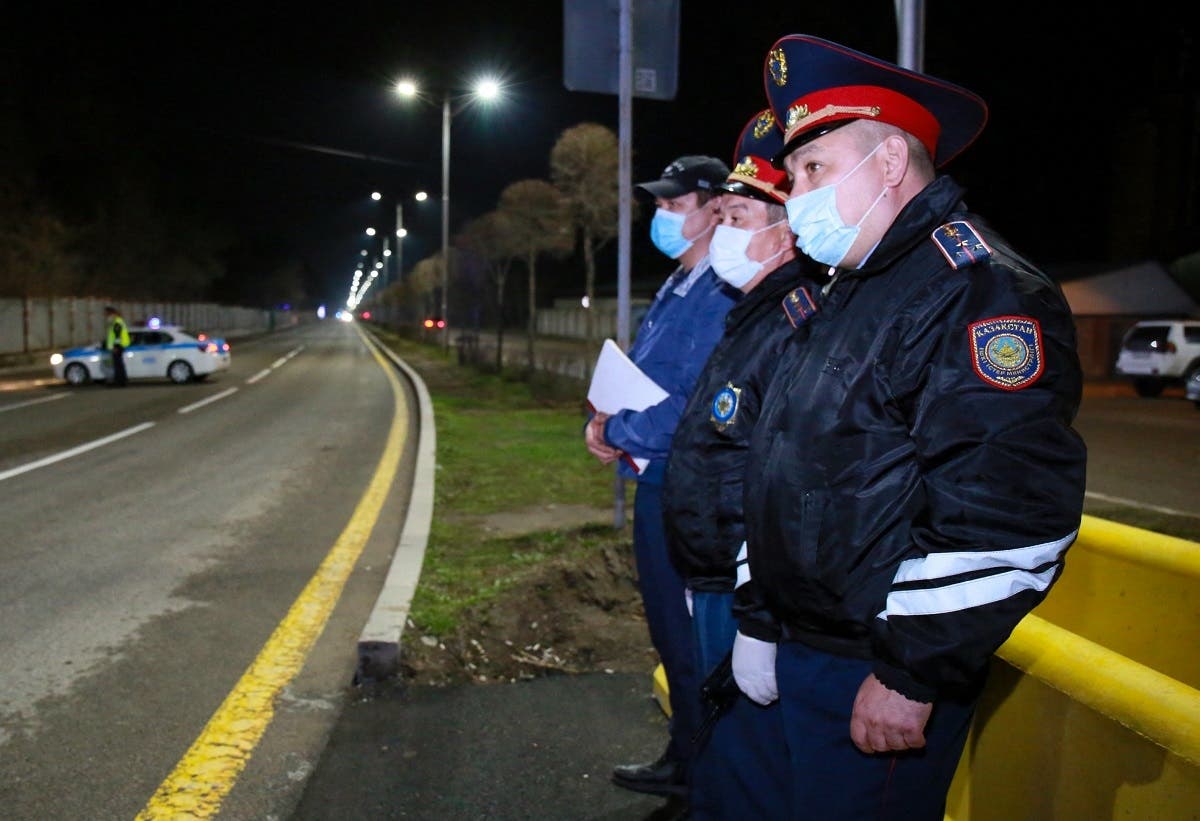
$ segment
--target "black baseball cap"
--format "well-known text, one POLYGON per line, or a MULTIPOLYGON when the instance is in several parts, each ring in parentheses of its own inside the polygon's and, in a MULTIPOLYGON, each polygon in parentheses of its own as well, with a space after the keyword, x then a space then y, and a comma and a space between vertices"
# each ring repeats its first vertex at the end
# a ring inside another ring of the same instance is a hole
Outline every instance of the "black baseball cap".
POLYGON ((636 184, 636 187, 657 198, 672 199, 699 190, 714 191, 725 181, 730 172, 726 164, 716 157, 701 155, 688 155, 677 158, 666 167, 659 179, 636 184))

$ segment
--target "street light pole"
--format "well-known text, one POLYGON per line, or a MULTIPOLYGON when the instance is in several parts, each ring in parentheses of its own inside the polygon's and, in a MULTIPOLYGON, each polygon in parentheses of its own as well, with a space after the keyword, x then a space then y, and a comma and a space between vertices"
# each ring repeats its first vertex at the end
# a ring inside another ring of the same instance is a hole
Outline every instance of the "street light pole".
POLYGON ((441 239, 443 260, 441 304, 441 317, 444 322, 443 333, 443 348, 448 351, 449 343, 448 289, 450 258, 449 251, 449 212, 450 204, 449 181, 451 122, 451 98, 449 92, 446 92, 443 99, 442 114, 442 178, 441 182, 442 192, 441 239))

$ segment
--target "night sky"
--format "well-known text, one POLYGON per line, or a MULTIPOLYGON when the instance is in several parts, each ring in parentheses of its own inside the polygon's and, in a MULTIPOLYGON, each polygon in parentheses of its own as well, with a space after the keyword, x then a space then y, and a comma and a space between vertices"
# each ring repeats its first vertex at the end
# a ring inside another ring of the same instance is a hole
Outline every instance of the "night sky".
MULTIPOLYGON (((188 4, 15 4, 2 32, 5 75, 17 78, 15 96, 60 155, 120 157, 159 169, 160 180, 180 207, 233 220, 241 230, 276 239, 327 279, 330 299, 344 298, 365 225, 384 226, 384 208, 368 200, 372 189, 403 195, 423 188, 436 196, 423 205, 406 204, 406 268, 440 245, 441 110, 401 100, 390 89, 402 73, 425 78, 434 89, 462 88, 481 71, 497 72, 506 80, 506 101, 491 110, 465 110, 452 121, 452 228, 495 207, 501 189, 520 178, 548 178, 548 152, 564 128, 588 120, 617 128, 617 97, 565 90, 562 78, 562 6, 560 2, 493 3, 346 2, 316 6, 259 2, 188 4)), ((1100 267, 1155 255, 1165 262, 1200 246, 1197 27, 1145 6, 1124 20, 1104 16, 1094 4, 926 2, 925 69, 980 93, 992 110, 983 138, 947 170, 968 188, 968 202, 1039 264, 1069 272, 1083 263, 1100 267)), ((888 1, 842 0, 832 3, 745 3, 713 16, 709 3, 683 2, 678 95, 675 101, 634 101, 634 182, 656 177, 668 160, 685 153, 709 153, 728 160, 745 119, 764 105, 762 67, 767 48, 784 33, 812 33, 891 60, 897 56, 894 5, 888 1)), ((635 224, 635 265, 668 266, 648 251, 645 222, 635 224)), ((66 158, 61 173, 87 176, 89 169, 66 158)))

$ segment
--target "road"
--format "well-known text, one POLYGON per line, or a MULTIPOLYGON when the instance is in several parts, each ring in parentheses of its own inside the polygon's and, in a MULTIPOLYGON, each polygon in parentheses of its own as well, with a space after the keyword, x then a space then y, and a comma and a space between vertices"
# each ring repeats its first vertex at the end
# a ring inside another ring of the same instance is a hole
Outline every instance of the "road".
POLYGON ((135 383, 123 390, 44 384, 0 392, 0 764, 0 816, 17 819, 133 819, 144 808, 213 718, 221 740, 189 761, 221 790, 236 785, 223 804, 231 817, 266 818, 286 802, 306 761, 315 761, 355 670, 357 637, 382 583, 402 525, 413 456, 404 436, 413 399, 374 356, 355 327, 329 320, 233 346, 231 369, 199 384, 135 383), (305 587, 334 550, 362 550, 341 584, 315 594, 305 587), (386 495, 377 518, 357 509, 368 489, 379 485, 378 468, 386 495), (236 709, 215 719, 230 696, 236 709), (400 448, 385 448, 394 429, 400 448), (289 641, 271 643, 277 628, 289 641), (258 679, 242 680, 254 664, 258 679))

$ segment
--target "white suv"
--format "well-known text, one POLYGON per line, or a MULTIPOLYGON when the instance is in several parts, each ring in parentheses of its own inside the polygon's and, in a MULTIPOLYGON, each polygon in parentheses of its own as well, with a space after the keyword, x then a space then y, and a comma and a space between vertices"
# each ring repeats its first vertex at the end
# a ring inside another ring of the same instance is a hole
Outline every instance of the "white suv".
POLYGON ((1116 363, 1116 374, 1133 378, 1134 387, 1139 395, 1149 397, 1158 396, 1166 385, 1182 385, 1200 369, 1200 320, 1148 320, 1138 322, 1127 331, 1123 339, 1116 363))

